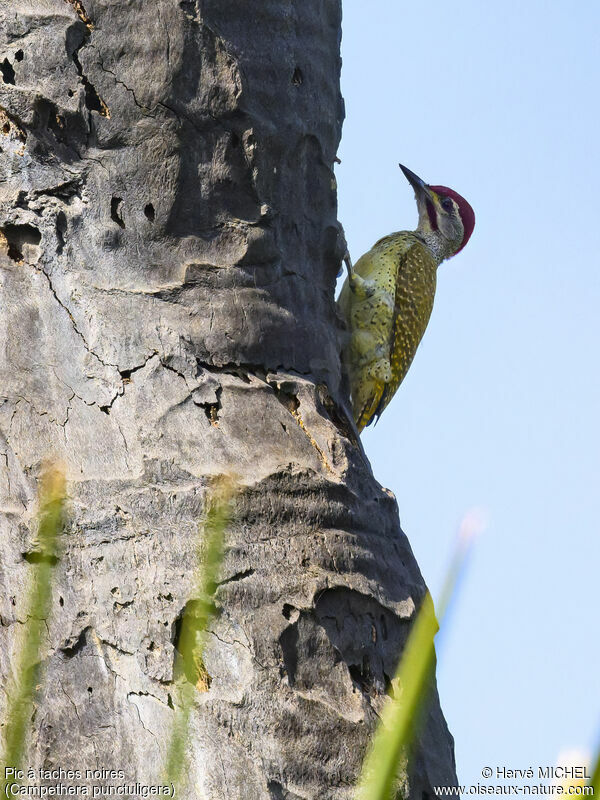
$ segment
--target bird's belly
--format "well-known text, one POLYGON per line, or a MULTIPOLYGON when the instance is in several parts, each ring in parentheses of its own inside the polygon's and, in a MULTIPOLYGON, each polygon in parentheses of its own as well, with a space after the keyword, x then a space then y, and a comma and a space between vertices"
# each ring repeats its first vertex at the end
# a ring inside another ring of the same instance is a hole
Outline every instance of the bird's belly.
POLYGON ((386 289, 374 291, 372 296, 360 301, 354 301, 350 312, 351 348, 351 362, 356 368, 389 353, 389 333, 394 315, 395 303, 393 297, 386 289))

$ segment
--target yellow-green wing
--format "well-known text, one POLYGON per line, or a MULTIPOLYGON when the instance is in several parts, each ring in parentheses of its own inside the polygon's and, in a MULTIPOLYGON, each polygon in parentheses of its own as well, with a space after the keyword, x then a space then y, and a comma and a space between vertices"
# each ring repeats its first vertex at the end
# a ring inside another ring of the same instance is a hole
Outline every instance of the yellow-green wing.
POLYGON ((405 377, 409 369, 428 324, 433 307, 436 287, 437 262, 430 249, 418 239, 410 247, 403 256, 397 275, 394 315, 390 344, 391 379, 385 386, 374 414, 378 417, 382 414, 405 377))

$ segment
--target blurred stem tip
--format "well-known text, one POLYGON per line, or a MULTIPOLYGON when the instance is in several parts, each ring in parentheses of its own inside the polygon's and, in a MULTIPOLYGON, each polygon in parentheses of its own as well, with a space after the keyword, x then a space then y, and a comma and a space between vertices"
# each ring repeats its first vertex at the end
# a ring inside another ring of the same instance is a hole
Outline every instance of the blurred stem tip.
POLYGON ((20 640, 14 660, 14 685, 7 698, 4 750, 0 767, 5 776, 4 767, 20 768, 23 760, 28 725, 32 715, 36 689, 40 683, 39 666, 41 659, 41 646, 47 620, 51 613, 52 571, 57 562, 56 555, 58 540, 63 525, 66 496, 66 484, 64 467, 58 462, 46 462, 41 470, 38 493, 38 544, 42 558, 31 565, 30 584, 26 601, 26 622, 20 628, 20 640))
POLYGON ((592 796, 596 798, 600 798, 600 748, 599 746, 596 756, 595 760, 592 765, 592 771, 591 776, 589 781, 589 785, 592 789, 592 796))
POLYGON ((231 476, 222 476, 213 483, 208 496, 205 517, 200 529, 203 535, 199 536, 196 557, 196 572, 193 584, 194 601, 187 603, 182 619, 176 654, 174 677, 179 683, 176 714, 171 733, 165 768, 166 780, 178 788, 186 769, 186 744, 189 738, 188 734, 190 717, 196 694, 196 689, 206 688, 206 670, 204 666, 203 653, 206 631, 214 614, 214 597, 224 553, 225 533, 233 515, 236 480, 231 476))

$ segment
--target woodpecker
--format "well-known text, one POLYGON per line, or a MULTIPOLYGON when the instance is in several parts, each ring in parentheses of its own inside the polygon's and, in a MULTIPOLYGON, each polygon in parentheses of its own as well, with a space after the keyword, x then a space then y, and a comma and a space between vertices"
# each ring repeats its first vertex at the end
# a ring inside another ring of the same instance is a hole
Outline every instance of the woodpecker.
POLYGON ((338 302, 348 333, 343 349, 343 361, 349 378, 354 418, 359 432, 382 414, 408 371, 428 323, 433 306, 438 265, 464 248, 472 233, 475 222, 474 211, 468 202, 456 192, 444 186, 429 185, 407 168, 399 165, 414 190, 419 218, 416 230, 396 232, 382 238, 353 267, 348 252, 345 257, 348 275, 341 292, 338 302))

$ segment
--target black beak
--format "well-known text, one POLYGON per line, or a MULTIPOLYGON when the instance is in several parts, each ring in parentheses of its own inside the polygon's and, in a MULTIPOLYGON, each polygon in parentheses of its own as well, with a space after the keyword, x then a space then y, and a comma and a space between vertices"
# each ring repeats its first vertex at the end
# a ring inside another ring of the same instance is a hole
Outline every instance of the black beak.
POLYGON ((419 177, 413 172, 401 164, 399 165, 405 176, 413 188, 417 197, 425 196, 430 197, 430 191, 428 185, 419 177))

